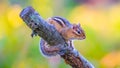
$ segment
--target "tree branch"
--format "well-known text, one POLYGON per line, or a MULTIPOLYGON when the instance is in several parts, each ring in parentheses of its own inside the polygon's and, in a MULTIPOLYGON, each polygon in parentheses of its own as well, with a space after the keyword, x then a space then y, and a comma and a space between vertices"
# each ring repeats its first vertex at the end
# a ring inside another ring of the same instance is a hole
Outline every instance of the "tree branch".
POLYGON ((21 17, 28 27, 29 27, 37 34, 41 37, 49 44, 52 46, 56 46, 58 45, 62 46, 59 48, 61 49, 59 55, 64 59, 66 63, 70 65, 74 68, 94 68, 94 66, 89 62, 81 55, 78 53, 78 51, 72 48, 68 47, 68 45, 58 31, 51 25, 50 25, 43 19, 42 18, 32 7, 28 7, 24 9, 23 9, 21 13, 20 12, 20 17, 21 17))

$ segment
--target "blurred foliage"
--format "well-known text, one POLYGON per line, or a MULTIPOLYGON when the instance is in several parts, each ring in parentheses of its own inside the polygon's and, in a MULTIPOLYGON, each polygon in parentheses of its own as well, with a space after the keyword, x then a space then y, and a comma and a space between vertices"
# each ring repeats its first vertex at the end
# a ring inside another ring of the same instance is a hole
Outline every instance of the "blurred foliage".
MULTIPOLYGON (((86 4, 82 4, 81 1, 77 0, 74 1, 72 0, 25 0, 27 1, 22 0, 0 0, 0 48, 0 68, 50 68, 49 60, 42 56, 40 52, 39 51, 39 37, 30 38, 31 31, 20 18, 19 15, 22 9, 27 6, 33 6, 40 14, 43 18, 47 18, 53 16, 63 16, 65 17, 73 23, 77 23, 80 22, 86 34, 86 39, 84 40, 78 41, 74 41, 74 44, 77 50, 91 62, 97 68, 120 68, 120 4, 115 4, 110 6, 106 8, 90 8, 92 7, 86 4)), ((57 63, 59 63, 59 68, 70 68, 70 66, 65 64, 63 60, 57 63)))

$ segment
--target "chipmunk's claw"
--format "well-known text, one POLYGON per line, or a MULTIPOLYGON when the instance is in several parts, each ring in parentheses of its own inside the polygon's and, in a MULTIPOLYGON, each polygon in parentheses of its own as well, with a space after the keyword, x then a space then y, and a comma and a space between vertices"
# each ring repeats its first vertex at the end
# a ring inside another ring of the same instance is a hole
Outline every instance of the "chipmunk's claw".
POLYGON ((34 36, 37 36, 37 34, 34 30, 31 35, 32 39, 34 36))

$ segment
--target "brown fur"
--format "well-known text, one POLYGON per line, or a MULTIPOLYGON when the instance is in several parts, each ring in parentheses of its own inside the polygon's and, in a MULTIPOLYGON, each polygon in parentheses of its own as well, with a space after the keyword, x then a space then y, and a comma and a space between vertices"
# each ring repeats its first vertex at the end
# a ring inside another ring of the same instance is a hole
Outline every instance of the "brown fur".
POLYGON ((73 26, 71 27, 66 26, 63 22, 62 24, 64 25, 62 26, 56 21, 51 18, 50 18, 46 21, 49 23, 53 25, 54 27, 55 25, 55 29, 56 28, 58 32, 60 32, 62 36, 63 36, 66 41, 69 40, 73 39, 77 39, 80 40, 85 39, 85 34, 83 30, 80 26, 80 24, 76 25, 77 24, 73 24, 73 26), (77 30, 80 30, 81 33, 79 34, 78 35, 77 30), (63 26, 64 26, 64 27, 63 28, 63 26))

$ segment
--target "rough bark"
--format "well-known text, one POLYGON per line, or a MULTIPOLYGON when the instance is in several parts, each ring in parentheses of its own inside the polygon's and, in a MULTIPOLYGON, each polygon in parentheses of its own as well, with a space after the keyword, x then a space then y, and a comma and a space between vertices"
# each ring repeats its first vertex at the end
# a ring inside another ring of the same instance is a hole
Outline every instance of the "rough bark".
POLYGON ((80 54, 77 50, 76 51, 74 47, 74 49, 70 47, 68 47, 67 43, 65 41, 58 31, 55 29, 56 28, 50 25, 43 19, 42 18, 32 7, 28 7, 24 9, 23 9, 21 13, 20 12, 20 16, 26 24, 26 25, 32 29, 32 31, 33 31, 39 36, 43 38, 46 42, 52 46, 54 45, 55 46, 59 45, 61 50, 60 49, 59 55, 64 59, 66 63, 70 65, 74 68, 94 68, 94 66, 89 62, 81 55, 80 54))

